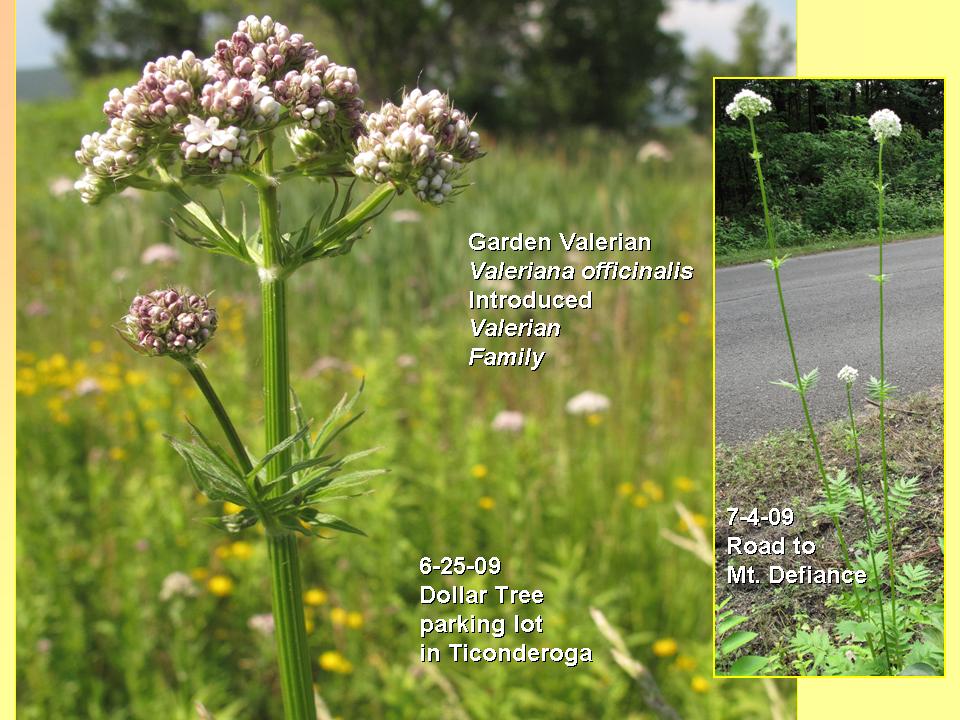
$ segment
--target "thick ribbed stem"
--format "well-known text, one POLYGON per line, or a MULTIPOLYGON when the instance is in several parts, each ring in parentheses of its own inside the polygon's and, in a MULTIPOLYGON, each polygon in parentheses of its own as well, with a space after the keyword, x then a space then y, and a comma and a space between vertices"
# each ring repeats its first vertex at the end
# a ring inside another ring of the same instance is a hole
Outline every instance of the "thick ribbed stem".
MULTIPOLYGON (((285 299, 285 282, 280 271, 281 254, 277 190, 272 181, 272 157, 271 140, 268 136, 263 142, 261 168, 264 177, 271 181, 258 188, 263 265, 261 272, 265 434, 266 448, 275 446, 291 434, 291 418, 285 299)), ((316 714, 302 598, 302 591, 296 538, 290 532, 269 533, 267 539, 273 586, 273 605, 283 701, 287 720, 316 720, 316 714)), ((277 455, 266 467, 267 482, 273 481, 291 464, 290 452, 286 451, 277 455)), ((289 478, 276 489, 277 494, 289 489, 289 478)))
POLYGON ((879 414, 880 424, 881 469, 884 513, 888 551, 888 569, 891 598, 891 618, 898 666, 901 659, 900 654, 899 627, 897 621, 897 605, 895 571, 895 551, 893 541, 893 526, 889 504, 889 493, 886 442, 885 403, 886 395, 884 341, 884 289, 885 279, 883 273, 883 228, 884 196, 882 159, 884 142, 882 138, 879 143, 878 162, 878 225, 879 247, 879 352, 880 374, 879 414))
MULTIPOLYGON (((778 262, 775 256, 777 248, 769 212, 757 141, 753 119, 748 117, 753 149, 753 157, 758 178, 761 196, 766 235, 771 254, 779 304, 784 325, 796 381, 797 390, 800 397, 807 431, 813 447, 818 470, 828 503, 833 500, 820 448, 801 381, 801 375, 783 294, 778 262)), ((848 547, 837 514, 833 512, 831 516, 844 564, 847 568, 851 567, 848 547)), ((852 587, 858 614, 866 622, 867 616, 855 583, 852 587)), ((876 652, 871 638, 868 634, 868 645, 872 656, 876 659, 876 652)))
POLYGON ((863 478, 859 438, 852 402, 851 384, 845 383, 848 414, 855 453, 856 471, 856 478, 865 522, 868 532, 868 540, 869 552, 873 573, 877 583, 877 595, 884 646, 887 654, 886 662, 888 674, 893 675, 893 670, 889 655, 889 645, 885 620, 884 604, 879 572, 876 560, 876 553, 870 540, 869 533, 873 526, 866 500, 866 496, 863 478))

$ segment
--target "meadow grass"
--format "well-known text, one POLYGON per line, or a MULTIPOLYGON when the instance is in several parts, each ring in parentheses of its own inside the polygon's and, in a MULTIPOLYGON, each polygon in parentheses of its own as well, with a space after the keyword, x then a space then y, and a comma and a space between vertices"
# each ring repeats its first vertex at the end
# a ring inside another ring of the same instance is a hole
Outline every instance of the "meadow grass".
MULTIPOLYGON (((677 140, 676 159, 668 165, 638 165, 631 142, 586 134, 549 143, 489 142, 489 157, 471 173, 476 186, 442 213, 400 197, 348 257, 313 265, 296 275, 290 288, 292 382, 310 416, 317 417, 365 377, 364 416, 344 449, 383 445, 375 465, 391 468, 372 493, 335 510, 369 532, 369 538, 337 537, 303 544, 304 582, 314 592, 307 613, 319 692, 334 716, 345 718, 644 718, 640 695, 613 661, 587 610, 596 605, 624 632, 634 656, 651 667, 667 698, 687 718, 771 717, 761 686, 711 681, 711 574, 701 561, 662 542, 660 529, 678 529, 673 500, 682 500, 705 525, 711 504, 710 344, 711 312, 709 150, 697 137, 677 140), (694 281, 674 284, 610 283, 596 290, 595 309, 539 318, 564 322, 541 370, 466 368, 472 338, 465 298, 471 286, 467 235, 554 234, 571 230, 650 235, 650 264, 681 260, 698 268, 694 281), (419 618, 449 613, 419 606, 418 560, 425 555, 499 555, 505 568, 499 577, 461 582, 479 588, 501 583, 544 590, 544 633, 534 644, 593 646, 595 663, 574 669, 550 665, 419 665, 419 618), (564 413, 565 400, 587 388, 612 397, 610 412, 587 418, 564 413), (493 432, 489 421, 503 408, 523 411, 528 425, 517 435, 493 432), (676 651, 658 657, 653 644, 674 638, 676 651), (416 210, 417 222, 398 222, 397 210, 416 210)), ((21 718, 191 718, 198 699, 223 720, 280 716, 273 641, 247 626, 250 617, 270 610, 265 541, 255 530, 229 537, 199 522, 220 509, 205 506, 162 434, 185 435, 185 415, 213 434, 217 429, 185 373, 174 363, 146 360, 126 350, 111 328, 136 292, 176 283, 215 292, 222 327, 202 359, 250 448, 260 453, 260 369, 256 278, 226 259, 204 255, 177 241, 166 222, 172 201, 149 195, 114 198, 96 211, 83 208, 74 192, 59 197, 49 189, 57 177, 78 175, 71 153, 83 133, 96 126, 103 82, 72 101, 18 106, 17 405, 18 705, 21 718), (163 579, 176 570, 193 575, 199 595, 160 600, 163 579), (170 241, 183 255, 175 266, 141 265, 144 247, 170 241)), ((326 189, 307 181, 281 198, 288 230, 323 204, 326 189)), ((243 197, 228 189, 227 212, 238 218, 243 197)))

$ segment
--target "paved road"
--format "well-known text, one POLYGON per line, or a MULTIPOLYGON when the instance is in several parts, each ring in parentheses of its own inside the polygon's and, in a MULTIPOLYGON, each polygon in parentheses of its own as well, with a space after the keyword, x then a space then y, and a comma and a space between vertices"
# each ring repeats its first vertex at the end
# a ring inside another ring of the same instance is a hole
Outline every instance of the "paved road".
MULTIPOLYGON (((802 426, 803 419, 795 393, 769 383, 779 378, 794 379, 771 271, 765 264, 759 263, 716 270, 716 426, 719 440, 730 444, 749 440, 773 430, 802 426)), ((835 374, 846 363, 861 371, 855 399, 865 396, 865 379, 878 373, 878 285, 866 276, 877 271, 877 247, 866 247, 789 259, 781 269, 785 298, 802 373, 819 366, 821 379, 810 397, 812 413, 817 421, 841 418, 846 413, 845 396, 835 374)), ((900 395, 943 384, 943 236, 885 245, 885 272, 891 275, 885 287, 885 341, 888 381, 898 386, 900 395)))

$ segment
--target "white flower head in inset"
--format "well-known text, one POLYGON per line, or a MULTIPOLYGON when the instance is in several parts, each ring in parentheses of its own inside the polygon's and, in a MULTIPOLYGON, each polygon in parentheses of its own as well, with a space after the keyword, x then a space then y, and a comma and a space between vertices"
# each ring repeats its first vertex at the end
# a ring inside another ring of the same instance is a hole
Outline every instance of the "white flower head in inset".
POLYGON ((745 88, 736 94, 731 102, 726 107, 726 112, 731 118, 735 120, 742 116, 752 119, 764 112, 769 112, 772 108, 772 104, 770 100, 751 90, 745 88))
POLYGON ((837 374, 838 379, 847 386, 851 386, 856 382, 858 375, 858 370, 846 364, 837 374))
POLYGON ((889 109, 882 109, 875 112, 869 119, 868 123, 871 130, 874 134, 874 139, 881 142, 889 138, 900 136, 902 129, 901 121, 896 113, 889 109))

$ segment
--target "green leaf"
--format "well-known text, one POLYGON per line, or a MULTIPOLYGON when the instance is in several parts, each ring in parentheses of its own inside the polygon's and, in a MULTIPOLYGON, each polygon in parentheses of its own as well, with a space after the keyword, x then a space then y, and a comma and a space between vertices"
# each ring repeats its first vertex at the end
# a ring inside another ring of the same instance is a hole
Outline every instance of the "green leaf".
POLYGON ((301 428, 280 442, 272 448, 260 458, 247 475, 247 479, 251 480, 262 471, 271 460, 286 450, 307 435, 309 428, 305 426, 301 428))
POLYGON ((337 516, 330 514, 314 512, 301 513, 301 519, 312 527, 319 528, 324 528, 344 532, 366 536, 365 532, 337 516))
POLYGON ((795 384, 790 382, 783 379, 780 379, 775 381, 770 381, 770 383, 775 385, 789 389, 795 392, 800 393, 799 387, 795 384))
POLYGON ((716 632, 718 636, 722 636, 734 627, 748 621, 749 617, 738 615, 734 615, 719 622, 718 621, 716 632))
POLYGON ((917 662, 905 667, 899 674, 902 676, 936 676, 937 674, 936 670, 927 663, 917 662))
POLYGON ((769 663, 769 659, 762 656, 743 656, 735 661, 731 666, 727 674, 739 676, 751 676, 758 675, 769 663))
POLYGON ((721 644, 721 650, 722 654, 727 655, 731 654, 757 637, 758 633, 750 631, 738 631, 723 640, 721 644))

